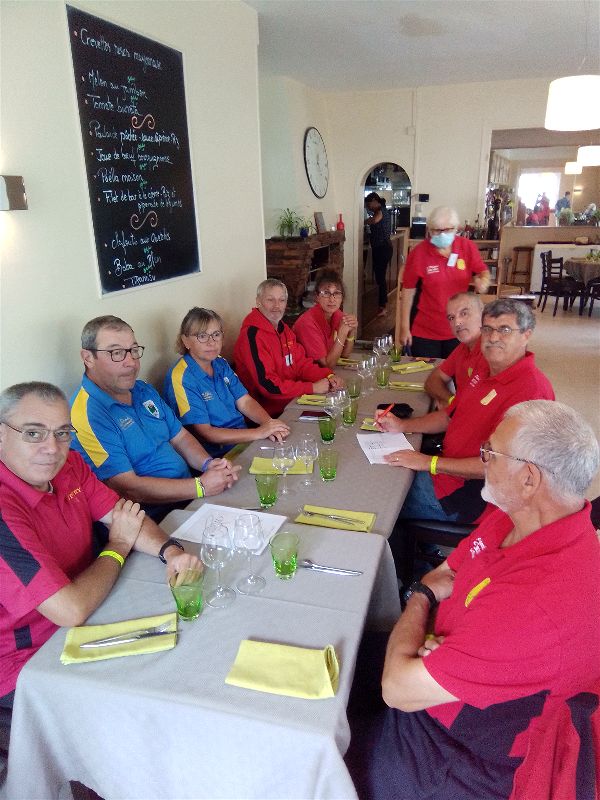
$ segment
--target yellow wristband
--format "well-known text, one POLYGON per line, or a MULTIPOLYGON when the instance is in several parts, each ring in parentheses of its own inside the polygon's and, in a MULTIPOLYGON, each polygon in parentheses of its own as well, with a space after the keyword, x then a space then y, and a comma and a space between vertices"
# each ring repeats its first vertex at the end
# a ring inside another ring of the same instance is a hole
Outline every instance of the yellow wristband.
POLYGON ((104 550, 98 554, 98 558, 103 557, 109 557, 115 559, 119 564, 121 569, 124 565, 125 560, 122 555, 112 550, 104 550))
POLYGON ((346 341, 353 342, 354 342, 356 337, 352 337, 348 336, 346 337, 346 341))
POLYGON ((430 464, 430 474, 434 477, 437 473, 437 465, 438 459, 439 457, 437 455, 432 457, 430 464))
POLYGON ((448 406, 454 401, 455 397, 455 395, 454 394, 449 397, 447 402, 448 406))
POLYGON ((198 498, 203 498, 205 495, 205 489, 199 477, 195 477, 196 489, 198 498))

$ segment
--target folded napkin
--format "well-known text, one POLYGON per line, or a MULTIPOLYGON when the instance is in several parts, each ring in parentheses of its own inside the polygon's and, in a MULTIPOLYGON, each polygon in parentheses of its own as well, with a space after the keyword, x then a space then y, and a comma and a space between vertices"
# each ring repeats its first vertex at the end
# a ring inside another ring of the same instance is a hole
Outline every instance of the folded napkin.
POLYGON ((250 442, 243 443, 238 443, 226 453, 223 457, 230 461, 234 460, 250 446, 250 442))
POLYGON ((413 383, 402 381, 389 381, 389 388, 400 390, 409 391, 414 391, 423 392, 424 390, 423 384, 417 383, 413 383))
POLYGON ((337 365, 341 366, 350 365, 356 365, 359 363, 358 359, 340 357, 337 362, 337 365))
POLYGON ((296 402, 301 405, 318 405, 323 406, 326 399, 324 395, 314 394, 304 394, 298 397, 296 402))
POLYGON ((429 364, 423 361, 416 361, 414 362, 400 363, 392 365, 392 370, 401 374, 415 372, 430 370, 434 369, 434 364, 429 364))
POLYGON ((361 430, 365 430, 375 432, 379 432, 379 428, 375 426, 374 418, 366 417, 363 421, 360 427, 361 430))
MULTIPOLYGON (((283 474, 274 467, 270 458, 254 457, 251 465, 249 469, 249 473, 254 475, 261 474, 283 474)), ((297 459, 292 467, 288 470, 287 474, 296 475, 301 475, 312 474, 313 470, 313 464, 307 469, 305 464, 301 459, 297 459)))
POLYGON ((162 615, 106 624, 75 627, 70 629, 67 633, 64 649, 60 657, 61 663, 65 664, 80 663, 132 655, 151 653, 171 649, 175 646, 177 633, 177 617, 176 612, 162 615), (169 623, 169 628, 173 628, 173 634, 150 637, 130 643, 85 649, 81 649, 79 645, 88 642, 156 626, 164 623, 169 623))
POLYGON ((225 680, 227 684, 269 693, 308 699, 321 699, 333 697, 338 688, 339 674, 339 666, 334 648, 331 644, 320 650, 256 641, 242 640, 235 661, 225 680))
POLYGON ((298 523, 303 523, 311 525, 356 531, 370 532, 374 524, 376 518, 376 514, 372 512, 362 512, 342 510, 334 508, 321 507, 310 505, 304 505, 304 510, 318 514, 342 516, 357 521, 354 523, 336 519, 331 519, 327 516, 312 516, 301 513, 293 520, 298 523))

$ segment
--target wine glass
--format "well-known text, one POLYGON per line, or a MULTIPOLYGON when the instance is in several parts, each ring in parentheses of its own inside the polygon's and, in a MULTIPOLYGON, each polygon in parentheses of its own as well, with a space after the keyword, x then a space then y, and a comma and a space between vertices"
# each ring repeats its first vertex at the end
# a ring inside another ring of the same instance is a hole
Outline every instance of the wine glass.
POLYGON ((312 435, 308 434, 303 436, 296 449, 296 455, 303 463, 307 472, 302 485, 309 487, 312 485, 312 475, 309 471, 312 466, 318 457, 319 451, 317 442, 312 435))
POLYGON ((252 572, 252 556, 258 554, 264 544, 262 527, 258 515, 254 514, 244 514, 237 517, 234 522, 233 537, 233 544, 239 550, 244 551, 248 562, 249 575, 239 580, 236 585, 239 592, 246 595, 257 594, 264 589, 266 582, 264 578, 252 572))
POLYGON ((295 454, 293 445, 281 445, 273 447, 273 453, 272 464, 275 469, 283 474, 283 478, 279 492, 280 495, 285 495, 290 493, 287 484, 287 472, 294 466, 295 460, 295 454))
POLYGON ((235 593, 232 589, 221 584, 221 570, 231 558, 233 554, 231 538, 228 530, 221 520, 209 516, 203 534, 200 552, 201 559, 208 568, 217 570, 217 587, 207 596, 206 603, 212 607, 224 608, 230 605, 235 598, 235 593))
POLYGON ((369 356, 365 359, 367 366, 368 380, 366 386, 366 392, 371 394, 374 390, 374 384, 373 386, 375 372, 378 364, 378 359, 376 355, 371 355, 373 356, 369 356))
MULTIPOLYGON (((342 415, 343 409, 347 404, 349 400, 349 396, 347 391, 344 387, 343 389, 338 389, 333 392, 335 405, 336 409, 336 423, 338 422, 338 418, 341 419, 342 415)), ((343 427, 340 427, 340 433, 343 429, 343 427)))

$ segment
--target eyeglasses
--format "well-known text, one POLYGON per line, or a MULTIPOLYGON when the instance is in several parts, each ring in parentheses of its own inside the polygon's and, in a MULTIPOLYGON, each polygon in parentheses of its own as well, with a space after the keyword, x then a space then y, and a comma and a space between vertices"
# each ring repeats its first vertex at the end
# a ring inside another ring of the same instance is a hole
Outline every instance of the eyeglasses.
POLYGON ((145 349, 145 346, 134 346, 130 348, 118 348, 110 350, 106 349, 89 348, 93 352, 105 352, 110 353, 111 360, 115 362, 120 362, 124 361, 128 353, 131 355, 132 359, 137 360, 141 359, 145 349))
POLYGON ((486 465, 490 460, 491 455, 501 456, 524 463, 529 463, 539 468, 537 469, 543 470, 551 474, 555 474, 552 471, 530 460, 499 452, 491 449, 490 446, 490 441, 483 443, 480 447, 480 455, 481 461, 486 465))
POLYGON ((431 228, 430 231, 431 234, 436 235, 442 233, 447 233, 452 232, 456 230, 456 227, 448 227, 444 228, 431 228))
POLYGON ((55 430, 51 430, 43 427, 27 426, 21 428, 17 428, 2 420, 2 423, 14 431, 21 434, 21 438, 24 442, 36 444, 41 443, 47 440, 50 434, 54 434, 53 435, 58 444, 70 444, 74 433, 78 433, 74 427, 62 428, 55 430))
POLYGON ((483 325, 481 328, 481 334, 485 336, 491 336, 493 332, 497 333, 500 338, 507 338, 513 333, 517 332, 521 332, 520 329, 514 329, 509 326, 504 325, 497 328, 493 327, 489 325, 483 325))
POLYGON ((331 292, 327 290, 320 290, 319 293, 320 296, 328 298, 333 298, 337 299, 343 296, 342 292, 337 290, 332 292, 331 292))
POLYGON ((203 332, 191 334, 190 335, 196 338, 199 343, 207 343, 210 339, 214 342, 220 341, 223 337, 223 330, 218 330, 211 333, 203 332))

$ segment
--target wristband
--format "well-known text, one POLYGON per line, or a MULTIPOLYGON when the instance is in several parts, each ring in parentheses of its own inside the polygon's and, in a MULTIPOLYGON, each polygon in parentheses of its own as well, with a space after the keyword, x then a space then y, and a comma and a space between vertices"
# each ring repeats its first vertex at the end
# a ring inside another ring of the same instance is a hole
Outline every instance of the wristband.
POLYGON ((353 337, 347 336, 346 339, 347 342, 354 342, 356 338, 357 337, 353 337))
POLYGON ((429 470, 431 475, 434 476, 437 474, 437 464, 439 456, 436 455, 431 458, 430 466, 430 470, 429 470))
POLYGON ((162 563, 167 564, 166 558, 164 556, 164 551, 172 545, 178 547, 181 551, 185 551, 183 545, 177 540, 173 538, 169 538, 166 542, 164 542, 159 551, 158 556, 162 563))
POLYGON ((208 457, 203 463, 201 466, 200 470, 201 472, 205 472, 208 466, 214 459, 213 457, 208 457))
POLYGON ((125 560, 123 556, 116 552, 112 550, 104 550, 99 553, 98 558, 103 557, 109 557, 113 559, 118 562, 120 568, 123 568, 125 560))
POLYGON ((453 395, 452 395, 448 398, 447 405, 449 406, 454 401, 455 397, 454 393, 453 395))
POLYGON ((199 477, 196 476, 195 479, 196 486, 197 498, 203 498, 205 495, 205 489, 199 477))

